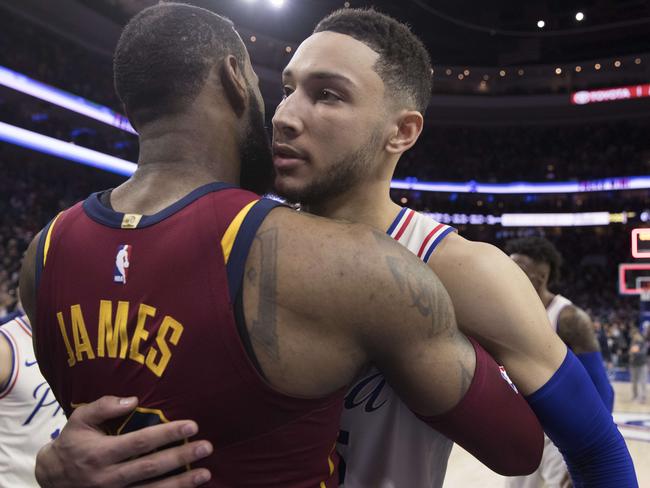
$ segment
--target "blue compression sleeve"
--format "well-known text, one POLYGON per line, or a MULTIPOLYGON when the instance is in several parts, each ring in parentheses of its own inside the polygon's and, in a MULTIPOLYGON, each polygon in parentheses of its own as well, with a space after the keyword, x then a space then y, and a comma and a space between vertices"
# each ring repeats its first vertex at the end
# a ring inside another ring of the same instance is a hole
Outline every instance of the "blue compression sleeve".
POLYGON ((593 352, 578 354, 576 356, 580 361, 589 375, 606 407, 610 413, 613 411, 614 393, 612 386, 609 381, 603 362, 602 354, 598 351, 593 352))
POLYGON ((540 421, 546 433, 563 454, 576 488, 636 488, 638 485, 632 461, 622 436, 613 421, 611 414, 607 411, 586 371, 569 349, 563 363, 547 383, 534 393, 527 397, 528 402, 540 421))

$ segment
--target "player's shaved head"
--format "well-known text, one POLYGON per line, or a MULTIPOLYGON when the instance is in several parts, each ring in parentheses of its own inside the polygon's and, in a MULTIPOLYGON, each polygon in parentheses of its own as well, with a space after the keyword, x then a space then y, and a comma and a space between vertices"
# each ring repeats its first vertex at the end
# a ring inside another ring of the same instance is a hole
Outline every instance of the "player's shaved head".
POLYGON ((121 34, 114 57, 114 79, 116 91, 124 106, 134 126, 138 127, 161 116, 181 112, 192 103, 206 81, 212 67, 229 55, 233 55, 243 67, 246 57, 245 48, 231 21, 206 9, 179 3, 161 3, 143 10, 129 21, 121 34))
POLYGON ((424 114, 430 100, 432 86, 431 63, 429 55, 423 44, 411 31, 408 26, 388 16, 371 9, 353 9, 345 8, 334 12, 320 21, 314 30, 314 33, 329 31, 347 35, 365 44, 378 53, 379 57, 374 68, 383 81, 390 99, 402 104, 405 108, 417 110, 424 114))

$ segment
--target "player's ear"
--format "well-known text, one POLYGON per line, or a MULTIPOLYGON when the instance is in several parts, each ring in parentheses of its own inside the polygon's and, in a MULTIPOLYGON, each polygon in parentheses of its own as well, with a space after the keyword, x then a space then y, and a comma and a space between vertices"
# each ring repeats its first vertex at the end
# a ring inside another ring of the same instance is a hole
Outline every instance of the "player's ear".
POLYGON ((422 131, 423 125, 423 118, 421 113, 417 111, 410 111, 404 110, 398 116, 392 132, 386 144, 385 148, 389 153, 396 154, 400 154, 408 150, 414 145, 422 131))
POLYGON ((242 116, 245 111, 248 93, 246 80, 243 72, 243 68, 233 55, 228 55, 221 64, 219 70, 219 77, 226 97, 237 116, 242 116))

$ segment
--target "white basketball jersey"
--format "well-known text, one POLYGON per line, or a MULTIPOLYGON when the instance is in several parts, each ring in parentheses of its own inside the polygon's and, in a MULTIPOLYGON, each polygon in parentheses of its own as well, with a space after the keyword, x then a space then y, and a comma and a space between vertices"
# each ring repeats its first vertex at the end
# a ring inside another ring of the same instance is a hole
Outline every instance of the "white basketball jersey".
POLYGON ((562 310, 567 306, 572 305, 572 302, 568 299, 557 293, 546 308, 547 315, 553 330, 557 332, 558 324, 559 317, 562 310))
MULTIPOLYGON (((453 442, 428 426, 414 415, 402 402, 377 369, 370 367, 353 385, 346 395, 341 422, 341 429, 337 449, 342 458, 341 469, 344 474, 342 486, 346 488, 436 488, 442 486, 453 442)), ((437 245, 454 229, 446 225, 440 224, 425 216, 405 207, 397 216, 387 233, 427 263, 437 245)))
POLYGON ((42 376, 36 361, 32 346, 31 327, 25 317, 20 317, 0 326, 0 332, 7 340, 13 353, 13 360, 10 378, 4 389, 0 390, 0 488, 37 487, 34 472, 36 454, 41 447, 59 434, 66 421, 64 414, 55 399, 48 385, 42 376))

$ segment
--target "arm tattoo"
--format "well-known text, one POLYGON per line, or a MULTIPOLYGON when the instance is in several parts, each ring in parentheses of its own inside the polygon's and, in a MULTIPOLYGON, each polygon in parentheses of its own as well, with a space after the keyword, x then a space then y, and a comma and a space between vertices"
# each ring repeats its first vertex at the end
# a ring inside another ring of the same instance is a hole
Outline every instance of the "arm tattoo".
POLYGON ((250 333, 252 340, 264 348, 267 353, 275 359, 279 359, 279 350, 277 332, 277 229, 273 228, 260 234, 255 238, 261 246, 261 260, 259 274, 253 266, 247 273, 248 280, 254 281, 259 277, 259 299, 256 319, 252 321, 250 333))
MULTIPOLYGON (((386 256, 385 258, 392 275, 399 289, 403 293, 408 292, 408 296, 411 302, 410 306, 416 308, 421 316, 430 318, 432 326, 428 331, 428 337, 432 337, 439 331, 442 324, 449 324, 448 308, 440 305, 438 295, 433 281, 428 279, 418 272, 412 273, 404 273, 403 269, 408 269, 409 263, 402 259, 394 256, 386 256)), ((449 325, 446 329, 451 332, 449 325)))

